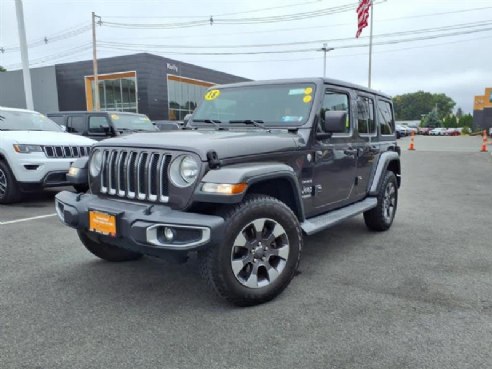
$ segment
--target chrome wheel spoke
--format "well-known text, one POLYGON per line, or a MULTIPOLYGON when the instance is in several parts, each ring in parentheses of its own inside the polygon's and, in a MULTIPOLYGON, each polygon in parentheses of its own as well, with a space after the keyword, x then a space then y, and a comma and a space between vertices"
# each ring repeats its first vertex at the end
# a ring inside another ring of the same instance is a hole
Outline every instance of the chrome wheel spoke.
POLYGON ((244 267, 246 264, 244 259, 239 259, 237 260, 232 260, 231 263, 234 275, 237 276, 244 268, 244 267))
POLYGON ((256 232, 257 241, 258 240, 260 240, 262 236, 265 225, 266 219, 264 218, 260 219, 258 219, 252 222, 252 224, 256 232))
POLYGON ((268 264, 266 268, 267 269, 268 277, 270 283, 274 281, 280 274, 274 267, 269 264, 268 264))
POLYGON ((248 287, 252 288, 256 288, 258 287, 258 283, 257 268, 253 268, 253 270, 244 284, 248 287))

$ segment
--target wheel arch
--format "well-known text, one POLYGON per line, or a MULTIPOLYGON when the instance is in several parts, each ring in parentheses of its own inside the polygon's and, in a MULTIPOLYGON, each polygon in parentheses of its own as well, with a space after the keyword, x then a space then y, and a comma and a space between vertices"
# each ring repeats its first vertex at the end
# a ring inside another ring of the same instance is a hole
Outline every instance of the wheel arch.
POLYGON ((380 186, 384 178, 384 176, 387 170, 392 171, 395 175, 397 179, 398 189, 401 184, 401 169, 400 158, 397 152, 393 151, 388 151, 381 154, 369 186, 369 195, 374 196, 379 193, 380 186))

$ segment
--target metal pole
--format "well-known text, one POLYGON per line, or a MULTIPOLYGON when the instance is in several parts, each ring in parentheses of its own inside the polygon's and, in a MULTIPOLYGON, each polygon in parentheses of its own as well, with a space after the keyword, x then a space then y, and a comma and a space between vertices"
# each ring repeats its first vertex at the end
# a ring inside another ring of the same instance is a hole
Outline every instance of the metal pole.
POLYGON ((92 32, 93 54, 93 65, 94 87, 94 98, 95 102, 94 109, 96 111, 100 111, 100 99, 99 95, 98 76, 97 50, 96 43, 96 17, 95 12, 92 12, 92 32))
POLYGON ((23 72, 23 79, 25 95, 27 109, 34 110, 31 79, 29 67, 29 63, 27 43, 25 29, 22 0, 15 0, 17 21, 18 25, 18 29, 20 45, 21 56, 23 72))
POLYGON ((324 59, 323 64, 324 62, 323 66, 324 64, 323 71, 323 78, 326 78, 326 59, 327 49, 327 45, 325 42, 323 45, 324 59))
POLYGON ((369 52, 369 61, 368 82, 368 87, 371 88, 372 72, 372 54, 373 28, 374 10, 373 12, 374 6, 373 1, 371 1, 370 28, 369 52))

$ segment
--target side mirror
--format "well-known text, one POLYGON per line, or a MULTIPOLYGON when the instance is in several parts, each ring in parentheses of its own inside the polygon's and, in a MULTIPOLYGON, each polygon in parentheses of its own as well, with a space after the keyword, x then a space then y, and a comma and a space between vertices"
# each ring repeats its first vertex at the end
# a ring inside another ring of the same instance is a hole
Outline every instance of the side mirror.
POLYGON ((189 114, 186 114, 183 120, 184 124, 184 125, 188 125, 187 124, 190 119, 192 115, 193 114, 187 113, 189 114))
POLYGON ((324 119, 321 126, 322 130, 326 133, 341 133, 345 132, 347 119, 347 112, 341 111, 324 111, 324 119))

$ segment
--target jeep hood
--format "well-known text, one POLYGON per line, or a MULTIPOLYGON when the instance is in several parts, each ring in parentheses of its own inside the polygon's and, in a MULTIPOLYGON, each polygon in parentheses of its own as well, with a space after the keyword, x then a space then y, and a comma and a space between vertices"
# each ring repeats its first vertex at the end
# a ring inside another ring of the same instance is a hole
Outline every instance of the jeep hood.
POLYGON ((160 148, 165 149, 194 152, 199 155, 201 159, 205 161, 207 152, 213 150, 217 152, 219 159, 277 152, 292 150, 297 148, 300 137, 291 133, 274 131, 273 132, 252 130, 238 131, 186 130, 182 131, 170 131, 159 133, 140 133, 109 139, 102 142, 98 145, 105 146, 116 146, 160 148))

